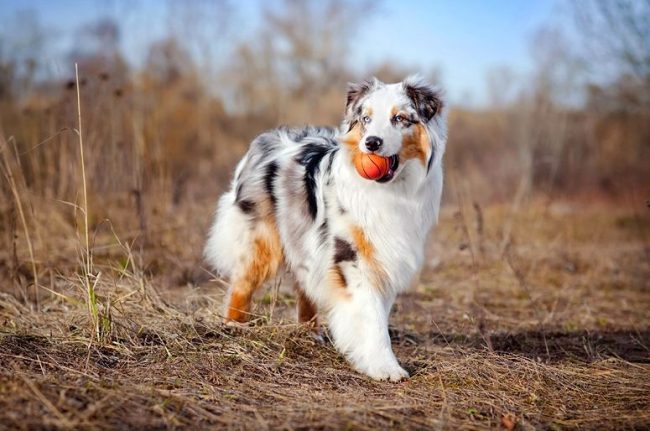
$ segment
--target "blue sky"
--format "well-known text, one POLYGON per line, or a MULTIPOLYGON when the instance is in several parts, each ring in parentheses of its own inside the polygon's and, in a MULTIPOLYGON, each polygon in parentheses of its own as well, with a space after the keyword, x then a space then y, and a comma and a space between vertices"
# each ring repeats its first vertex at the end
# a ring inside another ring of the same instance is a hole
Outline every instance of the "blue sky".
POLYGON ((428 1, 394 1, 386 3, 376 19, 363 26, 360 36, 366 41, 363 46, 373 47, 366 55, 369 61, 379 62, 382 58, 392 58, 415 69, 440 68, 444 84, 453 100, 457 102, 483 102, 485 98, 484 90, 487 71, 498 67, 507 66, 519 73, 525 73, 530 66, 530 40, 533 33, 550 18, 555 9, 555 2, 548 0, 432 0, 428 1))
MULTIPOLYGON (((531 62, 531 37, 540 26, 549 21, 559 8, 558 0, 461 0, 393 1, 383 2, 370 19, 359 19, 357 33, 351 46, 352 54, 358 63, 358 70, 388 61, 424 74, 435 68, 441 71, 443 83, 452 102, 468 105, 480 105, 486 102, 485 82, 488 71, 505 66, 522 75, 529 70, 531 62)), ((62 70, 59 53, 67 50, 76 36, 76 30, 85 23, 103 16, 119 18, 123 25, 122 46, 131 62, 138 62, 149 43, 164 35, 171 21, 164 0, 106 1, 88 0, 0 0, 0 28, 12 21, 19 10, 32 10, 37 12, 42 23, 53 31, 52 73, 62 70)), ((237 37, 245 37, 247 33, 252 33, 259 22, 262 0, 249 0, 245 2, 233 2, 237 9, 237 24, 234 28, 237 37)))

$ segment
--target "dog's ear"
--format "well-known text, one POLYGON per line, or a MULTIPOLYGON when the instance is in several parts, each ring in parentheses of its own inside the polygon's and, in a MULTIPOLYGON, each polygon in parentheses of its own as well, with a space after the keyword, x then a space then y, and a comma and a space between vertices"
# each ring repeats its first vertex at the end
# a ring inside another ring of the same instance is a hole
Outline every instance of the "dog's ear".
POLYGON ((409 98, 410 98, 418 114, 425 123, 428 123, 431 119, 442 111, 444 105, 441 92, 434 87, 425 83, 417 77, 408 77, 403 83, 404 90, 409 98))
POLYGON ((347 118, 350 119, 354 116, 354 112, 357 106, 359 101, 367 94, 371 91, 376 84, 377 80, 373 78, 372 80, 366 80, 360 83, 349 83, 348 86, 347 98, 346 107, 345 113, 347 118))

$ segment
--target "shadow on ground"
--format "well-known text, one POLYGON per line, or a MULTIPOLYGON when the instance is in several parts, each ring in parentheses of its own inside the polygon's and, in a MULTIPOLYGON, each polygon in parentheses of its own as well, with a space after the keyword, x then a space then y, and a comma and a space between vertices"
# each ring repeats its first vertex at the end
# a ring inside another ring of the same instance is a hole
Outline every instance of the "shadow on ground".
POLYGON ((630 330, 555 332, 532 331, 513 333, 501 333, 466 335, 468 334, 432 332, 425 334, 406 332, 391 328, 391 337, 394 343, 422 345, 431 344, 442 346, 483 349, 499 353, 513 354, 552 363, 568 360, 576 360, 586 362, 592 362, 610 358, 616 358, 635 363, 650 363, 650 329, 630 330))

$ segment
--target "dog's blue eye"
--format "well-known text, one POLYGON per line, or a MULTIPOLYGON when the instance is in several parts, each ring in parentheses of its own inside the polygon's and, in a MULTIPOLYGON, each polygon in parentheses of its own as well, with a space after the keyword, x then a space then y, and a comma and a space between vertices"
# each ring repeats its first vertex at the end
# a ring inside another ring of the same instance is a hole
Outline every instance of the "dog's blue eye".
POLYGON ((400 115, 396 115, 394 118, 394 121, 397 122, 402 122, 404 118, 400 115))
POLYGON ((371 119, 369 116, 363 116, 362 118, 362 122, 366 124, 370 123, 371 119))

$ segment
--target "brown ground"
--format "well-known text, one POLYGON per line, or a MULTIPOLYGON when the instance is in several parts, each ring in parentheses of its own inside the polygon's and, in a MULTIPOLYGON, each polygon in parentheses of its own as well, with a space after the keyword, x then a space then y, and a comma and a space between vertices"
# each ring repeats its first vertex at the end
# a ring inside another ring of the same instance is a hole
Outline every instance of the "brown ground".
POLYGON ((419 285, 399 299, 391 320, 395 353, 413 377, 399 384, 375 382, 352 371, 329 343, 315 343, 306 329, 294 323, 295 295, 289 290, 273 286, 261 294, 254 311, 258 317, 251 328, 223 327, 219 314, 224 289, 220 282, 210 281, 198 264, 207 215, 196 221, 190 214, 209 214, 208 206, 186 213, 162 214, 165 228, 151 229, 141 252, 137 243, 118 242, 106 224, 97 223, 93 252, 99 319, 95 335, 91 325, 76 251, 78 244, 72 224, 52 212, 36 209, 42 232, 34 232, 41 285, 37 300, 30 286, 31 266, 14 257, 10 247, 0 250, 0 356, 0 429, 79 428, 84 429, 219 428, 246 429, 443 429, 501 427, 508 429, 650 429, 650 219, 645 207, 537 203, 512 211, 506 206, 477 207, 447 205, 432 241, 430 258, 419 285))

